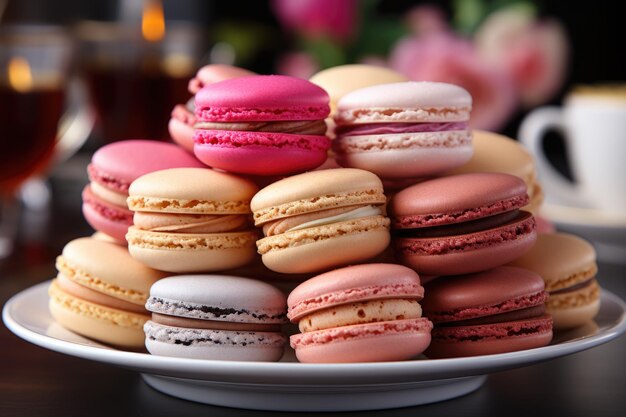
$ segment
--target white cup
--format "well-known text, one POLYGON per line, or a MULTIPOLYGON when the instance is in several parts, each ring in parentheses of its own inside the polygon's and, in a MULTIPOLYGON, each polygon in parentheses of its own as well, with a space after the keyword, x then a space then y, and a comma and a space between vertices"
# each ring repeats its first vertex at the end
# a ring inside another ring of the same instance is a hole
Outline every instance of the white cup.
POLYGON ((609 212, 626 213, 626 86, 606 87, 582 87, 569 94, 563 107, 543 107, 535 110, 526 116, 520 127, 519 138, 535 157, 539 176, 548 197, 554 197, 563 204, 580 207, 593 208, 609 212), (560 132, 565 140, 566 154, 575 182, 570 181, 555 169, 545 155, 542 145, 547 130, 555 130, 560 132))

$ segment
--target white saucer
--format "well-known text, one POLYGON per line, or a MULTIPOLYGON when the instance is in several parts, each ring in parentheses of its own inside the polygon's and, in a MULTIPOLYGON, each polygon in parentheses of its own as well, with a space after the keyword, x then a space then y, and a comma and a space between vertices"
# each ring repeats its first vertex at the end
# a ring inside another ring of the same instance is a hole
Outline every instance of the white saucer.
POLYGON ((590 241, 594 246, 597 252, 599 260, 613 263, 626 264, 626 213, 618 213, 606 212, 597 209, 568 206, 556 202, 546 201, 541 208, 541 215, 554 223, 558 230, 578 235, 590 241))
POLYGON ((142 372, 145 381, 159 391, 184 399, 222 406, 275 411, 357 411, 403 407, 429 403, 453 398, 469 393, 482 385, 488 373, 524 366, 578 352, 610 341, 626 331, 626 304, 618 297, 607 291, 602 292, 601 308, 594 324, 558 335, 552 345, 525 351, 468 358, 430 360, 426 359, 400 362, 353 364, 308 364, 294 363, 292 351, 287 352, 282 362, 274 363, 199 360, 154 356, 144 353, 122 351, 91 341, 66 330, 54 322, 48 311, 48 281, 25 290, 11 298, 3 308, 3 321, 12 332, 31 343, 62 353, 142 372))

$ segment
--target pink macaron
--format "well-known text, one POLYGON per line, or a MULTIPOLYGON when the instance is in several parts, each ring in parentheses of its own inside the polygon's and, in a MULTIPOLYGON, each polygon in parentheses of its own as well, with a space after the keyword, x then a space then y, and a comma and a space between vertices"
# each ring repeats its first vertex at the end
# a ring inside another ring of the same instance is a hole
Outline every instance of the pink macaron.
POLYGON ((520 268, 505 266, 473 274, 440 278, 425 285, 427 296, 422 302, 425 316, 432 320, 435 326, 432 332, 432 342, 425 354, 430 358, 470 356, 510 352, 544 346, 550 342, 552 337, 552 319, 545 311, 545 302, 548 296, 544 289, 543 279, 536 273, 520 268))
POLYGON ((321 88, 305 80, 286 76, 272 75, 244 77, 224 81, 205 86, 195 95, 196 115, 194 154, 203 162, 212 167, 236 173, 255 175, 286 175, 313 169, 325 162, 330 141, 325 135, 326 129, 324 119, 329 113, 329 95, 321 88))
POLYGON ((463 88, 452 84, 433 82, 403 82, 371 86, 347 94, 339 101, 335 121, 337 126, 335 132, 337 137, 333 144, 340 165, 368 170, 385 179, 416 178, 435 175, 459 166, 468 161, 472 155, 472 138, 468 125, 472 103, 471 95, 463 88))
POLYGON ((300 362, 313 363, 367 362, 404 360, 412 358, 423 352, 430 343, 431 322, 422 316, 422 310, 419 302, 425 294, 418 275, 409 268, 393 264, 366 264, 337 269, 314 277, 295 288, 288 297, 288 318, 299 326, 301 333, 291 336, 290 341, 300 362))
POLYGON ((147 140, 128 140, 112 143, 104 146, 95 152, 88 167, 88 173, 90 182, 83 191, 82 196, 83 202, 82 209, 85 219, 94 229, 107 235, 121 242, 125 242, 125 236, 128 229, 133 223, 133 212, 129 210, 126 201, 130 184, 137 178, 150 172, 163 169, 181 167, 205 167, 200 161, 179 147, 173 144, 147 140))
MULTIPOLYGON (((193 152, 193 144, 194 124, 196 123, 194 98, 193 97, 185 104, 179 104, 175 106, 171 114, 171 118, 168 125, 170 135, 175 142, 190 152, 193 152)), ((255 75, 254 73, 245 69, 227 65, 213 64, 202 67, 197 73, 196 76, 189 81, 188 89, 191 94, 195 95, 200 89, 206 85, 232 78, 255 75)))
POLYGON ((531 213, 519 209, 530 201, 524 181, 512 175, 497 173, 474 173, 438 178, 422 182, 402 190, 393 197, 390 204, 392 223, 395 233, 394 246, 402 263, 421 273, 431 275, 452 275, 476 272, 496 267, 516 259, 532 247, 537 237, 535 221, 531 213))

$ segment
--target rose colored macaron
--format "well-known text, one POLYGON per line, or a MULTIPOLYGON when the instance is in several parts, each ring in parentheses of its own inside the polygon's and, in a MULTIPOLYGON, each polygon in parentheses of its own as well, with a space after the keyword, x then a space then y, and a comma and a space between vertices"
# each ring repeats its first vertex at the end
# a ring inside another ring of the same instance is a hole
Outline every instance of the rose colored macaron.
POLYGON ((149 172, 168 168, 183 167, 204 167, 202 163, 179 147, 173 144, 147 140, 129 140, 112 143, 104 146, 95 152, 88 167, 88 172, 90 184, 85 187, 82 194, 83 203, 82 208, 83 214, 88 223, 96 230, 104 233, 121 242, 125 242, 125 237, 128 227, 132 225, 132 212, 128 209, 126 201, 130 184, 137 178, 149 172))
POLYGON ((406 82, 372 86, 351 92, 339 101, 335 121, 337 126, 335 132, 337 137, 333 143, 333 148, 337 154, 337 160, 340 165, 368 170, 383 178, 411 178, 435 175, 463 164, 469 160, 472 154, 472 140, 468 125, 472 103, 472 98, 466 90, 456 85, 432 82, 406 82))
POLYGON ((264 188, 252 198, 251 207, 256 225, 262 227, 265 237, 257 242, 258 251, 262 256, 263 263, 273 271, 287 273, 301 273, 316 272, 365 260, 382 252, 389 245, 389 220, 385 215, 386 200, 380 180, 372 172, 356 169, 330 169, 319 171, 314 171, 286 178, 264 188))
POLYGON ((548 297, 541 277, 534 272, 519 268, 505 266, 473 274, 440 278, 425 285, 426 296, 422 302, 424 313, 435 325, 432 334, 432 343, 425 353, 430 358, 441 358, 484 355, 516 351, 544 346, 550 343, 552 336, 552 319, 545 312, 545 301, 548 297))
POLYGON ((562 233, 542 234, 538 236, 537 243, 525 254, 511 263, 510 265, 522 267, 536 272, 545 280, 546 289, 550 295, 547 304, 547 311, 552 315, 555 329, 564 329, 580 326, 593 320, 600 308, 600 288, 595 278, 597 273, 596 256, 594 248, 586 241, 574 235, 562 233))
POLYGON ((409 268, 392 264, 366 264, 337 269, 315 277, 301 284, 291 292, 288 298, 288 316, 292 322, 298 323, 301 333, 291 336, 290 341, 299 361, 313 363, 361 362, 393 361, 410 359, 422 353, 430 343, 431 322, 423 316, 419 302, 425 294, 418 275, 409 268))
POLYGON ((255 257, 255 244, 258 234, 250 220, 250 200, 258 189, 250 180, 205 168, 176 168, 152 172, 140 177, 130 185, 128 202, 129 208, 134 211, 134 225, 128 231, 127 237, 130 254, 144 264, 162 270, 176 273, 219 271, 245 265, 255 257))
POLYGON ((258 281, 240 277, 217 275, 187 275, 165 278, 152 286, 146 307, 152 314, 152 318, 144 326, 146 347, 150 353, 157 355, 199 359, 244 361, 276 361, 282 357, 286 338, 281 333, 281 324, 286 322, 286 301, 282 292, 268 284, 258 281))
POLYGON ((493 172, 510 174, 521 178, 526 184, 530 199, 529 204, 523 209, 536 215, 544 199, 543 191, 537 177, 534 158, 524 146, 514 139, 492 132, 477 130, 472 130, 474 152, 471 159, 466 163, 459 167, 445 173, 444 175, 456 175, 460 174, 493 172))
MULTIPOLYGON (((194 139, 193 141, 194 125, 196 122, 194 96, 185 104, 180 104, 175 106, 171 114, 171 118, 168 125, 169 132, 173 140, 182 147, 190 152, 193 152, 194 139)), ((197 72, 196 76, 189 81, 188 89, 191 94, 195 95, 200 89, 206 85, 225 80, 239 77, 255 75, 256 74, 245 69, 227 65, 212 64, 203 67, 197 72)))
POLYGON ((528 204, 529 199, 524 182, 515 176, 495 173, 481 173, 443 177, 426 181, 409 187, 395 195, 390 204, 392 226, 395 230, 395 248, 402 263, 413 268, 418 272, 430 275, 451 275, 475 272, 492 268, 514 260, 531 248, 536 239, 535 221, 531 214, 519 209, 528 204))
POLYGON ((49 287, 50 300, 49 304, 50 312, 57 322, 68 329, 80 334, 102 342, 118 346, 136 348, 143 346, 143 324, 150 318, 144 307, 151 285, 166 274, 147 267, 132 258, 125 247, 119 245, 90 238, 80 238, 69 242, 64 248, 62 254, 55 260, 58 274, 49 287))
POLYGON ((286 76, 273 75, 244 77, 224 81, 206 86, 197 93, 195 99, 197 120, 194 137, 194 154, 208 166, 236 173, 255 175, 287 175, 312 169, 325 162, 330 140, 325 136, 326 128, 324 118, 329 114, 328 95, 323 89, 305 80, 286 76))

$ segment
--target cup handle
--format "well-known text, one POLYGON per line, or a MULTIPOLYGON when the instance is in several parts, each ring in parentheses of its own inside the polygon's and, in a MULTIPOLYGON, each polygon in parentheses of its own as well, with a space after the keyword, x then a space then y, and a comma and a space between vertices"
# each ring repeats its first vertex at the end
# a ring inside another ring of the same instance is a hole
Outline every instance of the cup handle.
POLYGON ((527 147, 531 153, 535 158, 541 183, 545 187, 547 195, 555 197, 562 203, 570 205, 585 205, 583 198, 577 185, 568 179, 555 169, 544 153, 542 145, 546 132, 551 129, 559 131, 562 135, 567 144, 569 138, 567 132, 567 127, 564 121, 563 116, 562 109, 556 106, 547 106, 535 110, 528 114, 521 123, 518 134, 520 142, 527 147))

